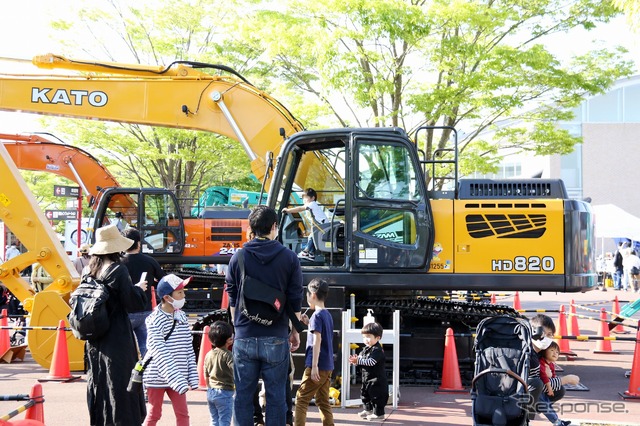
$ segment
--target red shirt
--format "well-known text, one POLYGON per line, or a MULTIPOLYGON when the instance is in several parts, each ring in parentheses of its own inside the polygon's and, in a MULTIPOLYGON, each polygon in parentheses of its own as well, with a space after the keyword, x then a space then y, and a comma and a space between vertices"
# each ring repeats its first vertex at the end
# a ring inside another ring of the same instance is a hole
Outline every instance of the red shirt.
POLYGON ((545 384, 549 383, 551 378, 556 377, 555 368, 555 363, 547 361, 546 359, 541 357, 539 360, 540 362, 540 377, 542 380, 544 384, 545 384), (546 369, 547 365, 550 368, 551 372, 551 376, 548 376, 547 373, 546 369))

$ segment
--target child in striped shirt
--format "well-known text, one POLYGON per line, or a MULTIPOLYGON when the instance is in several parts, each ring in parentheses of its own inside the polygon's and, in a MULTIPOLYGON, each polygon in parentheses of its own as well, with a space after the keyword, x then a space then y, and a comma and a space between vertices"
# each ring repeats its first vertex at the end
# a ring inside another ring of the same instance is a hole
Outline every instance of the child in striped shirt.
POLYGON ((184 280, 172 274, 163 277, 158 284, 157 293, 162 303, 145 319, 148 332, 147 339, 147 352, 145 358, 152 357, 144 372, 143 381, 147 391, 149 409, 143 424, 145 426, 155 426, 161 417, 164 394, 168 395, 175 413, 177 426, 190 426, 187 404, 186 393, 189 389, 197 389, 199 383, 195 355, 192 344, 192 338, 187 317, 181 309, 184 305, 185 299, 184 287, 189 283, 190 277, 184 280))

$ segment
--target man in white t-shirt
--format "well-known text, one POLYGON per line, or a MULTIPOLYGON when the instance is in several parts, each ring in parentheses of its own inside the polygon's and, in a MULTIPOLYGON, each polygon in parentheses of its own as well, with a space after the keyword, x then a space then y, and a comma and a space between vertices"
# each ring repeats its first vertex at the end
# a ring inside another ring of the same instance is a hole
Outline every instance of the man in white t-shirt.
MULTIPOLYGON (((317 202, 317 192, 312 188, 307 188, 302 195, 304 204, 301 206, 282 209, 283 213, 294 213, 306 211, 309 211, 315 221, 321 224, 327 223, 327 218, 323 210, 317 202)), ((310 232, 309 234, 307 243, 303 249, 298 255, 299 258, 314 260, 315 258, 315 246, 312 237, 313 232, 310 232)))
POLYGON ((15 243, 8 248, 7 248, 5 256, 6 257, 6 261, 8 261, 13 258, 16 257, 21 254, 20 250, 17 248, 15 243))

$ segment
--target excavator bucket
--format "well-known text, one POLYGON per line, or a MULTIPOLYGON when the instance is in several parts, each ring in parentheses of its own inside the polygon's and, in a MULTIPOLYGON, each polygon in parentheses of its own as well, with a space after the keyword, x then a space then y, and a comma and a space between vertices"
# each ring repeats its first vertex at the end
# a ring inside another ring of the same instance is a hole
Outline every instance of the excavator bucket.
MULTIPOLYGON (((33 308, 30 321, 30 326, 45 327, 58 327, 60 319, 64 319, 66 328, 70 326, 66 318, 70 310, 69 306, 59 293, 51 291, 44 291, 36 294, 34 298, 33 308)), ((57 330, 44 330, 36 329, 28 331, 27 336, 28 345, 33 358, 38 364, 47 369, 51 366, 56 338, 57 334, 57 330)), ((84 371, 84 342, 75 338, 70 331, 65 333, 66 335, 70 371, 84 371)))

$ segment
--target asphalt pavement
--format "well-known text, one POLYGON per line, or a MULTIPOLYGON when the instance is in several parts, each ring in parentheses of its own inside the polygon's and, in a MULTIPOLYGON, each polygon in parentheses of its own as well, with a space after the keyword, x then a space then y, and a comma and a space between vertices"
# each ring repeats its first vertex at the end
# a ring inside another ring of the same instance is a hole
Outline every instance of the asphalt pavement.
MULTIPOLYGON (((625 375, 632 367, 636 342, 611 341, 612 350, 618 353, 594 353, 598 342, 593 340, 583 341, 570 340, 570 350, 576 354, 576 358, 563 358, 559 363, 564 371, 558 374, 577 374, 588 390, 578 391, 568 391, 566 397, 556 406, 562 418, 572 421, 572 425, 602 424, 640 425, 640 401, 623 400, 618 393, 629 389, 629 380, 625 375)), ((387 416, 382 423, 390 425, 471 425, 471 399, 468 393, 447 394, 435 393, 435 387, 404 387, 400 388, 399 407, 395 410, 388 407, 387 416)), ((571 300, 575 301, 581 335, 596 336, 600 328, 599 316, 600 308, 612 311, 614 296, 618 297, 621 307, 636 299, 638 295, 609 289, 605 292, 598 290, 585 293, 561 294, 527 292, 519 294, 522 309, 529 311, 538 310, 544 311, 558 322, 558 311, 562 304, 569 313, 571 300)), ((52 426, 88 425, 88 416, 85 399, 86 383, 81 373, 73 373, 82 377, 70 383, 46 382, 42 383, 45 401, 44 406, 45 424, 52 426)), ((50 373, 34 362, 27 352, 26 360, 0 364, 0 395, 27 394, 38 379, 46 377, 50 373)), ((187 394, 192 425, 209 425, 209 417, 205 391, 191 391, 187 394)), ((335 424, 360 425, 374 423, 357 417, 358 408, 334 408, 335 424)), ((176 424, 170 404, 165 402, 165 412, 158 426, 166 426, 176 424)), ((13 401, 0 401, 0 417, 16 408, 20 403, 13 401)), ((309 407, 308 424, 322 424, 316 407, 309 407)), ((497 302, 512 306, 514 296, 497 296, 497 302)), ((551 424, 539 415, 530 425, 537 426, 551 424)), ((628 329, 630 333, 613 335, 624 337, 636 337, 636 329, 628 329)), ((19 414, 15 419, 23 419, 25 414, 19 414)), ((535 315, 535 312, 526 312, 525 315, 535 315)))

